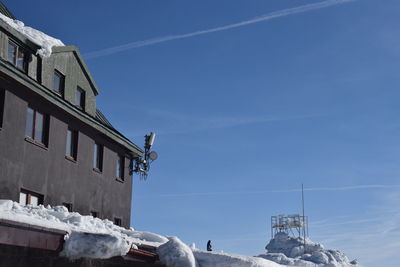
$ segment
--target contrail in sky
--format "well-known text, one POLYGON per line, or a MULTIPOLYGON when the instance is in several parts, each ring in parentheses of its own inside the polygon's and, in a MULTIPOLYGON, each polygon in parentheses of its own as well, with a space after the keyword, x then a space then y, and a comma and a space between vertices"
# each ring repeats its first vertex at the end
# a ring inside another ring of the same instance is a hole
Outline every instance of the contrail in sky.
POLYGON ((277 18, 324 8, 340 4, 356 1, 357 0, 328 0, 320 2, 286 9, 273 12, 244 21, 236 23, 213 28, 209 29, 201 30, 189 33, 165 36, 141 41, 137 41, 104 49, 83 54, 87 60, 88 59, 100 57, 132 49, 156 44, 169 41, 188 38, 200 35, 216 32, 223 31, 248 25, 265 21, 271 20, 277 18))
MULTIPOLYGON (((234 195, 246 195, 276 193, 286 193, 301 192, 301 189, 284 189, 282 190, 269 190, 247 191, 233 191, 211 192, 199 192, 179 193, 165 194, 153 195, 139 196, 139 198, 150 197, 186 197, 207 196, 211 196, 234 195)), ((331 187, 316 187, 304 188, 304 191, 345 191, 353 190, 376 189, 387 189, 400 188, 400 184, 390 185, 382 185, 376 184, 374 185, 355 185, 351 186, 331 187)))

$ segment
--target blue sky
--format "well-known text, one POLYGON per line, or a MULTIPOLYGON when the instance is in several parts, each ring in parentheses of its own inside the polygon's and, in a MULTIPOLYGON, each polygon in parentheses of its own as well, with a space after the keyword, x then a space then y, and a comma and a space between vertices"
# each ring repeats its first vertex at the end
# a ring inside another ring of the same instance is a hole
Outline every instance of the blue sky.
POLYGON ((100 89, 97 105, 117 128, 136 143, 142 145, 144 135, 152 130, 158 134, 154 148, 159 155, 146 182, 134 177, 132 224, 137 229, 178 236, 187 243, 194 243, 202 249, 210 238, 215 250, 250 255, 262 254, 270 236, 270 215, 301 212, 301 183, 305 186, 306 210, 310 223, 310 237, 330 248, 340 249, 366 266, 398 266, 400 243, 400 104, 399 78, 400 60, 400 2, 395 0, 322 1, 294 0, 225 0, 183 1, 179 0, 125 1, 61 1, 55 7, 53 1, 7 1, 3 1, 19 19, 32 26, 79 48, 100 89), (271 13, 280 17, 270 19, 271 13))

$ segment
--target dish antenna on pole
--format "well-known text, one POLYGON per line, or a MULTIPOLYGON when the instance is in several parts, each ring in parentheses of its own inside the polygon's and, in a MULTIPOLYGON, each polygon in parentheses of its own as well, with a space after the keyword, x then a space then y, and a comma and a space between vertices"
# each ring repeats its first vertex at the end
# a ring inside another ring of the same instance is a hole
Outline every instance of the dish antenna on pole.
POLYGON ((151 134, 145 135, 144 153, 143 156, 136 156, 133 160, 132 165, 134 165, 131 171, 132 172, 137 172, 141 179, 147 180, 148 172, 150 168, 150 163, 151 163, 158 158, 158 154, 154 151, 150 151, 154 143, 156 135, 154 132, 149 133, 151 134))

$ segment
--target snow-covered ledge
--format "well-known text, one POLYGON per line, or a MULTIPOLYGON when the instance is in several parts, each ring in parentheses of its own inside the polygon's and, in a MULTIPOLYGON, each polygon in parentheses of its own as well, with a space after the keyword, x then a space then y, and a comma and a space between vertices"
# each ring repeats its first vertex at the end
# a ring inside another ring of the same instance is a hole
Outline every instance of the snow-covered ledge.
POLYGON ((42 57, 48 57, 51 55, 53 46, 64 46, 64 43, 60 40, 52 37, 40 31, 25 25, 22 21, 12 19, 0 13, 0 19, 34 43, 41 47, 36 53, 42 57))

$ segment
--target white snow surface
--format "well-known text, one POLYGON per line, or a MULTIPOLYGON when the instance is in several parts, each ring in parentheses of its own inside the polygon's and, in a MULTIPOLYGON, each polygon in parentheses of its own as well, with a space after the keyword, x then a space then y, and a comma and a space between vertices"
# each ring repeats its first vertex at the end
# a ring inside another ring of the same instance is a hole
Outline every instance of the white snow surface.
POLYGON ((104 220, 90 216, 83 216, 75 212, 70 212, 63 206, 50 207, 50 206, 45 207, 42 205, 36 206, 28 205, 24 206, 10 200, 0 200, 0 218, 54 229, 63 230, 69 233, 65 238, 66 240, 62 254, 71 259, 75 259, 83 257, 90 258, 109 258, 115 256, 125 255, 131 247, 135 248, 139 245, 143 244, 157 247, 169 240, 165 237, 149 232, 142 232, 117 226, 107 219, 104 220))
POLYGON ((161 262, 163 262, 166 266, 171 267, 196 267, 196 262, 194 256, 190 247, 185 244, 176 237, 170 237, 168 242, 158 247, 157 252, 159 256, 161 262))
POLYGON ((268 253, 257 256, 288 266, 324 267, 361 267, 355 261, 351 262, 343 252, 336 250, 325 249, 321 244, 312 242, 310 239, 306 238, 306 254, 304 254, 304 239, 300 237, 292 237, 287 235, 286 233, 281 232, 276 234, 274 238, 266 246, 268 253))
POLYGON ((141 244, 157 247, 157 253, 162 263, 169 267, 275 267, 283 266, 328 267, 361 267, 356 264, 352 264, 342 252, 335 250, 325 250, 323 246, 308 239, 306 240, 307 254, 303 255, 303 239, 290 237, 282 233, 277 234, 267 246, 268 253, 254 257, 228 254, 221 252, 209 252, 196 249, 194 244, 190 247, 175 237, 166 237, 149 232, 136 231, 132 228, 127 229, 114 225, 112 221, 81 215, 75 212, 70 212, 63 206, 54 207, 41 205, 37 206, 28 205, 24 206, 10 200, 0 200, 0 219, 15 221, 48 228, 66 231, 65 242, 61 255, 71 259, 86 258, 99 258, 103 259, 127 254, 130 248, 136 248, 141 244))
POLYGON ((199 250, 194 250, 193 253, 197 262, 197 267, 245 267, 243 266, 250 267, 282 267, 283 265, 278 264, 272 261, 258 257, 245 256, 228 254, 220 252, 211 252, 199 250))
POLYGON ((11 27, 22 34, 31 41, 41 47, 37 52, 37 54, 43 57, 48 57, 51 55, 53 46, 64 46, 63 42, 60 40, 52 37, 40 31, 25 25, 22 21, 12 19, 0 13, 0 19, 6 23, 11 27))

